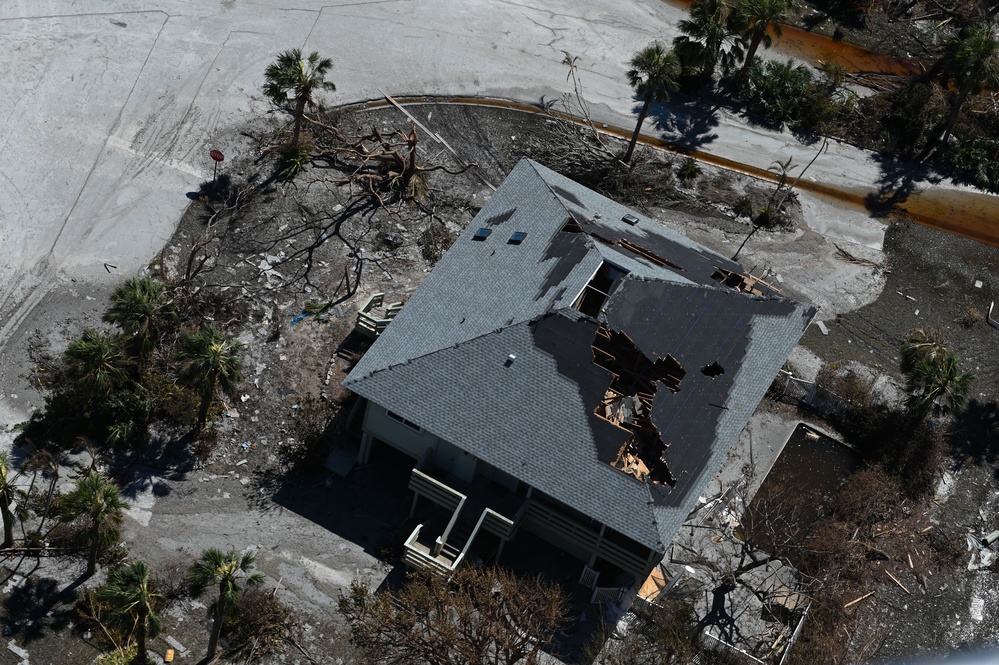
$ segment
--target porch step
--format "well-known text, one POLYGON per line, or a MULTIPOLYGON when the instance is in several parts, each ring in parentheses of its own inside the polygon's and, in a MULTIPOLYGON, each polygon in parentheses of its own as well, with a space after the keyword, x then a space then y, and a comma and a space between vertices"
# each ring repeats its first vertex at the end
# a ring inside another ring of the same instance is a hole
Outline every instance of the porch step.
POLYGON ((451 531, 445 544, 442 550, 448 558, 454 560, 461 552, 464 548, 475 526, 477 519, 473 520, 470 517, 469 511, 463 510, 451 531))

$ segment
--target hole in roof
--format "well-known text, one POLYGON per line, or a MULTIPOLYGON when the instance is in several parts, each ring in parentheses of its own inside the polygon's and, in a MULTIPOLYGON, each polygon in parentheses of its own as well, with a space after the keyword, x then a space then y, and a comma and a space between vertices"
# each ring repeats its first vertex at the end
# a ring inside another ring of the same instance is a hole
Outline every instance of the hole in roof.
POLYGON ((654 401, 659 390, 668 390, 677 393, 686 371, 671 355, 653 360, 646 356, 625 333, 613 330, 601 325, 596 332, 592 345, 593 363, 611 374, 611 379, 603 398, 593 411, 595 415, 623 429, 631 431, 631 435, 621 448, 612 466, 644 482, 674 486, 677 479, 669 468, 666 458, 667 445, 652 417, 654 401))
POLYGON ((472 240, 479 241, 485 241, 489 236, 492 232, 492 230, 484 227, 477 230, 473 236, 472 240))
POLYGON ((581 233, 582 229, 580 225, 574 218, 569 217, 561 229, 562 232, 575 233, 581 233))
POLYGON ((759 288, 760 280, 749 275, 744 275, 722 268, 717 268, 710 277, 714 280, 725 286, 741 292, 751 293, 757 295, 764 295, 764 291, 759 288))
POLYGON ((598 316, 603 305, 619 278, 628 272, 610 263, 603 261, 579 295, 573 305, 574 309, 595 318, 598 316))
POLYGON ((508 241, 508 244, 517 245, 521 244, 527 236, 527 232, 522 232, 518 231, 513 233, 508 241))
POLYGON ((701 373, 712 379, 724 374, 724 368, 716 361, 701 368, 701 373))

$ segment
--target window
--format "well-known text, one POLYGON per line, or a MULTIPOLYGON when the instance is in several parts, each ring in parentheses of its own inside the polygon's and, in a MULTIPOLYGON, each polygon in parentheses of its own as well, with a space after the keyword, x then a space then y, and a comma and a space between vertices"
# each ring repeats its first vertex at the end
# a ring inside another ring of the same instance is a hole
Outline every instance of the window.
POLYGON ((517 245, 521 244, 527 236, 527 232, 521 232, 517 231, 519 232, 514 232, 508 241, 508 244, 517 245))
POLYGON ((418 432, 422 431, 421 427, 414 423, 391 411, 386 409, 386 415, 391 419, 401 424, 406 427, 418 432))
POLYGON ((481 228, 477 230, 472 239, 476 241, 484 241, 492 234, 492 230, 488 228, 481 228))

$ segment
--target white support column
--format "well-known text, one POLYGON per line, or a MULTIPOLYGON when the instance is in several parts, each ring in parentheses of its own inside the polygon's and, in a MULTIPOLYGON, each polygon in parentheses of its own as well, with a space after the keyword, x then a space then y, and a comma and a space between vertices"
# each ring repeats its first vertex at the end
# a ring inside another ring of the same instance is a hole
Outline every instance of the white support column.
POLYGON ((373 437, 368 433, 363 431, 358 454, 358 464, 367 464, 369 460, 372 447, 373 437))
MULTIPOLYGON (((607 527, 605 524, 601 524, 601 528, 599 534, 596 546, 596 549, 599 550, 607 527)), ((593 567, 596 563, 598 557, 596 551, 593 551, 589 560, 588 566, 593 567)))
POLYGON ((409 517, 410 521, 413 518, 419 497, 419 493, 414 492, 414 496, 409 517))

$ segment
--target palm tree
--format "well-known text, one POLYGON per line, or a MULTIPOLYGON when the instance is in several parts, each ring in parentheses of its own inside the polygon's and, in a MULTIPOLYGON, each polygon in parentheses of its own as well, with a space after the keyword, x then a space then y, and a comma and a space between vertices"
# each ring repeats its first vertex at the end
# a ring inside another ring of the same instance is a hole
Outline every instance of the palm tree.
POLYGON ((187 579, 194 597, 199 597, 210 587, 218 587, 218 597, 209 608, 209 615, 212 620, 212 627, 206 660, 210 661, 215 655, 223 623, 226 617, 235 612, 242 590, 239 585, 241 573, 247 575, 243 579, 248 586, 258 586, 264 582, 264 576, 259 573, 248 574, 255 561, 255 555, 251 552, 240 554, 233 549, 225 553, 215 548, 210 548, 203 552, 199 561, 192 565, 188 572, 187 579))
POLYGON ((913 373, 918 362, 922 360, 927 360, 933 363, 940 362, 949 351, 937 332, 929 329, 915 328, 910 331, 905 344, 901 347, 900 370, 906 376, 913 373))
POLYGON ((313 52, 305 59, 301 51, 297 48, 279 54, 276 61, 267 67, 265 74, 266 82, 262 91, 277 105, 281 106, 288 102, 293 102, 294 131, 291 145, 298 146, 302 122, 305 114, 306 107, 314 104, 313 95, 318 90, 336 91, 335 84, 324 79, 333 64, 330 58, 321 58, 318 52, 313 52))
POLYGON ((126 379, 124 367, 125 359, 119 344, 114 337, 100 333, 93 329, 87 327, 80 338, 72 341, 67 348, 65 355, 69 377, 73 380, 78 392, 89 396, 88 401, 105 398, 126 379))
POLYGON ((685 62, 700 67, 700 77, 706 80, 712 77, 719 60, 722 60, 723 69, 727 71, 734 65, 735 57, 742 54, 723 50, 726 41, 732 34, 729 24, 732 8, 723 0, 696 0, 690 7, 690 18, 679 21, 678 27, 683 34, 674 40, 674 48, 685 62))
POLYGON ((996 26, 990 22, 982 22, 964 29, 948 43, 943 60, 943 74, 947 82, 951 80, 958 89, 957 95, 952 98, 949 114, 938 144, 945 144, 948 139, 962 107, 970 94, 978 94, 985 88, 999 86, 999 39, 996 35, 996 26))
POLYGON ((156 614, 156 607, 163 597, 155 591, 147 563, 140 561, 135 561, 126 566, 116 567, 110 571, 105 586, 98 591, 97 598, 110 606, 109 618, 114 622, 130 630, 134 626, 136 632, 138 664, 144 665, 148 662, 146 642, 147 638, 153 639, 159 634, 161 627, 161 620, 156 614))
POLYGON ((66 518, 73 519, 83 516, 87 523, 84 540, 88 548, 87 575, 91 577, 96 571, 97 557, 101 550, 111 546, 120 538, 118 527, 122 519, 122 514, 127 505, 120 497, 117 485, 111 480, 99 472, 92 471, 77 480, 75 489, 65 497, 66 518))
POLYGON ((13 532, 15 517, 22 522, 28 518, 27 511, 22 504, 26 496, 24 492, 15 485, 14 478, 10 476, 11 471, 10 458, 8 452, 4 451, 0 453, 0 515, 3 523, 4 539, 0 548, 4 549, 12 547, 14 543, 14 536, 13 532))
POLYGON ((185 335, 181 340, 178 356, 182 363, 180 377, 198 390, 201 396, 201 402, 197 418, 197 430, 202 429, 206 423, 209 409, 219 387, 227 396, 236 397, 238 385, 242 380, 241 362, 236 354, 241 350, 242 346, 238 340, 228 340, 218 328, 209 324, 199 331, 185 335))
POLYGON ((973 373, 959 373, 958 360, 954 352, 946 351, 940 355, 923 357, 916 361, 910 372, 906 373, 906 389, 910 393, 906 403, 907 408, 920 422, 930 415, 939 416, 959 413, 964 410, 975 377, 973 373))
POLYGON ((668 50, 660 41, 655 41, 636 53, 630 61, 631 68, 627 73, 629 83, 643 102, 636 127, 622 162, 629 163, 631 159, 642 125, 648 113, 649 107, 653 101, 663 102, 669 100, 669 93, 676 90, 678 86, 677 80, 681 71, 679 59, 674 51, 668 50))
POLYGON ((772 25, 774 34, 779 37, 783 34, 780 22, 784 20, 791 5, 790 0, 742 0, 735 10, 736 15, 733 19, 733 27, 738 27, 744 41, 748 44, 744 61, 739 76, 743 81, 748 74, 751 65, 761 44, 766 48, 770 47, 773 41, 769 31, 772 25))
POLYGON ((122 285, 115 289, 111 296, 111 306, 104 315, 104 320, 120 327, 126 336, 140 363, 144 367, 166 329, 176 318, 174 302, 166 296, 164 284, 146 276, 141 278, 130 278, 122 285))

